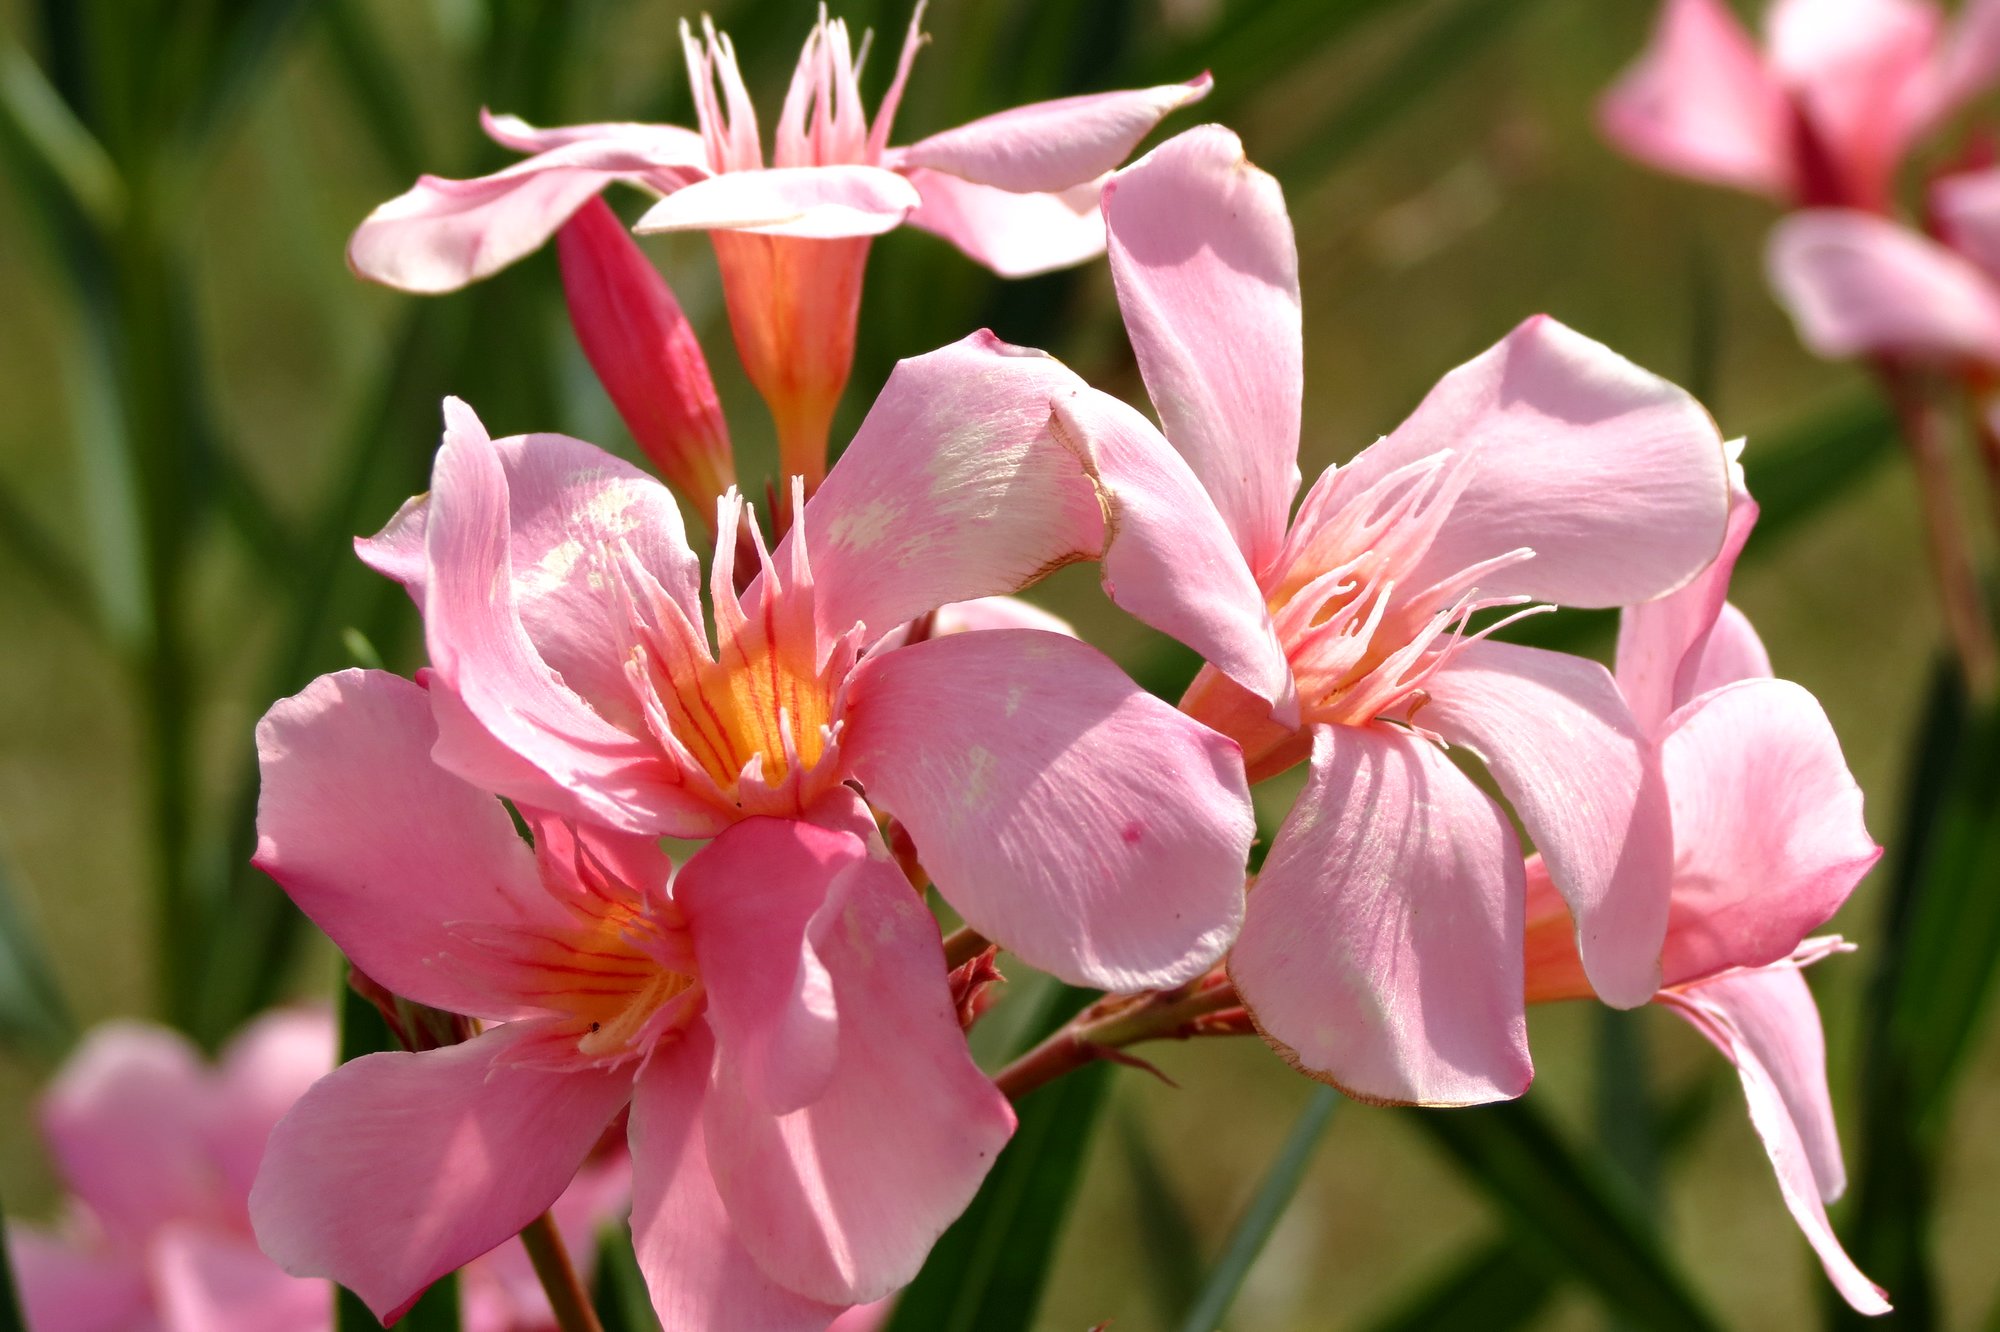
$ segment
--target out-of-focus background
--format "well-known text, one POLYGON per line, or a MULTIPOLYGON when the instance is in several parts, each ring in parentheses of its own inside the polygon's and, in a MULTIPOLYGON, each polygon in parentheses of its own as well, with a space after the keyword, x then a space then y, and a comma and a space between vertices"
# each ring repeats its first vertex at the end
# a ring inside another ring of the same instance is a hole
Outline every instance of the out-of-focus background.
MULTIPOLYGON (((421 171, 467 176, 509 160, 476 131, 480 105, 543 122, 690 118, 675 0, 5 0, 0 5, 0 404, 0 1196, 13 1216, 48 1216, 57 1193, 33 1129, 32 1098, 75 1032, 113 1014, 153 1015, 215 1043, 263 1003, 334 993, 337 960, 244 860, 255 775, 250 728, 271 699, 374 650, 399 669, 418 661, 414 617, 399 593, 354 564, 347 543, 424 485, 445 393, 467 396, 497 434, 555 428, 633 453, 569 332, 551 251, 457 295, 423 299, 363 285, 343 267, 345 233, 421 171)), ((1984 1015, 1998 856, 1979 805, 1954 804, 1953 861, 1905 846, 1914 774, 1940 767, 1954 721, 1918 746, 1939 638, 1909 478, 1864 378, 1803 353, 1760 279, 1768 205, 1654 175, 1612 154, 1592 130, 1592 100, 1641 46, 1654 6, 1634 0, 937 0, 898 128, 899 142, 1030 99, 1216 73, 1216 93, 1161 131, 1222 119, 1284 184, 1298 233, 1307 322, 1306 475, 1387 432, 1438 376, 1544 310, 1696 390, 1746 453, 1768 513, 1734 588, 1783 673, 1812 689, 1834 720, 1889 855, 1833 925, 1862 946, 1813 970, 1857 1199, 1835 1215, 1910 1327, 2000 1327, 2000 1040, 1984 1015)), ((1528 1152, 1518 1131, 1433 1133, 1413 1113, 1342 1105, 1317 1139, 1298 1190, 1228 1316, 1231 1328, 1605 1326, 1620 1277, 1587 1210, 1560 1215, 1570 1162, 1725 1327, 1809 1327, 1834 1316, 1821 1274, 1786 1213, 1725 1064, 1671 1016, 1570 1005, 1531 1014, 1538 1080, 1526 1104, 1556 1152, 1528 1152)), ((1170 1328, 1232 1233, 1314 1089, 1250 1038, 1152 1051, 1179 1088, 1116 1069, 1036 1313, 1006 1326, 1170 1328)), ((1143 402, 1103 267, 1003 285, 928 235, 904 229, 875 244, 842 439, 894 362, 982 326, 1059 354, 1092 381, 1143 402)), ((769 420, 737 367, 705 241, 645 242, 702 332, 754 490, 770 467, 769 420)), ((814 11, 805 1, 716 3, 768 125, 814 11)), ((1149 684, 1171 692, 1185 662, 1107 606, 1088 571, 1073 570, 1032 591, 1149 684)), ((838 11, 879 38, 863 84, 878 96, 908 5, 862 0, 838 11)), ((1604 625, 1579 619, 1564 642, 1603 655, 1604 625)), ((1919 810, 1949 802, 1933 771, 1919 810)))

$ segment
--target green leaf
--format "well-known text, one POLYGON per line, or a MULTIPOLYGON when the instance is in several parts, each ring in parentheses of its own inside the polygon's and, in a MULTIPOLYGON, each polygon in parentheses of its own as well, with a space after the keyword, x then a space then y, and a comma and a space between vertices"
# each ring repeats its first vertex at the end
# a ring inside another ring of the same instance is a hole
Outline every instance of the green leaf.
POLYGON ((1663 1251, 1633 1204, 1594 1162, 1575 1154, 1529 1102, 1518 1101, 1473 1109, 1408 1111, 1404 1121, 1430 1138, 1507 1219, 1517 1241, 1534 1250, 1544 1265, 1564 1272, 1592 1288, 1604 1305, 1632 1326, 1684 1332, 1721 1327, 1663 1251))
POLYGON ((1218 1327, 1295 1194, 1322 1134, 1343 1097, 1331 1087, 1316 1087, 1279 1150, 1242 1217, 1232 1229, 1222 1253, 1204 1282, 1200 1295, 1180 1325, 1182 1332, 1209 1332, 1218 1327))
POLYGON ((115 163, 25 51, 10 41, 0 47, 0 108, 24 143, 29 145, 55 180, 59 181, 77 210, 103 231, 116 224, 126 204, 124 185, 115 163))
POLYGON ((1154 1298, 1163 1323, 1171 1323, 1182 1311, 1192 1306, 1200 1293, 1201 1252, 1194 1225, 1140 1119, 1129 1111, 1119 1116, 1119 1137, 1136 1197, 1136 1223, 1148 1272, 1147 1289, 1154 1298))
POLYGON ((629 1225, 619 1223, 604 1227, 599 1236, 591 1295, 593 1304, 605 1332, 661 1332, 636 1256, 629 1225))
MULTIPOLYGON (((898 1298, 887 1332, 1021 1332, 1031 1326, 1056 1250, 1056 1242, 1085 1165, 1088 1145, 1108 1092, 1113 1065, 1101 1062, 1061 1078, 1024 1099, 1018 1108, 1019 1127, 968 1210, 941 1237, 918 1277, 898 1298)), ((1027 1045, 1054 1031, 1095 995, 1070 986, 1052 987, 1027 1045)))
POLYGON ((44 947, 20 909, 14 875, 5 861, 0 859, 0 1041, 53 1057, 67 1047, 75 1035, 74 1022, 46 959, 44 947))
POLYGON ((0 1332, 27 1332, 25 1320, 20 1308, 7 1241, 7 1228, 5 1223, 4 1208, 0 1208, 0 1332))

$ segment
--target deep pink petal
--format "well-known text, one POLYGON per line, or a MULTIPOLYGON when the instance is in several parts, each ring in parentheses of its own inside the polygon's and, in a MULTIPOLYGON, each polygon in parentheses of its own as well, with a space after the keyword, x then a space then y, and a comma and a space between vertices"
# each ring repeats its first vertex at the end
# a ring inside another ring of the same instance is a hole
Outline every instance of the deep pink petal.
POLYGON ((1522 323, 1494 348, 1447 374, 1394 433, 1366 449, 1336 476, 1340 496, 1357 496, 1394 469, 1448 450, 1471 456, 1477 469, 1423 559, 1404 579, 1409 589, 1429 587, 1489 559, 1531 547, 1535 558, 1497 569, 1478 583, 1487 596, 1520 595, 1571 606, 1612 606, 1644 601, 1682 586, 1713 560, 1722 544, 1729 506, 1729 478, 1723 440, 1708 413, 1686 392, 1545 315, 1522 323))
POLYGON ((1226 948, 1241 918, 1244 865, 1253 829, 1237 746, 1142 691, 1100 653, 1072 639, 1030 631, 995 631, 934 640, 864 660, 851 681, 843 750, 871 800, 906 825, 941 892, 974 927, 1035 966, 1076 984, 1127 991, 1176 984, 1201 974, 1226 948))
POLYGON ((931 169, 1018 193, 1061 191, 1092 180, 1116 168, 1160 121, 1173 111, 1206 97, 1213 80, 1205 73, 1186 83, 1066 98, 1032 104, 1000 112, 926 138, 902 150, 897 159, 903 165, 931 169))
POLYGON ((937 924, 892 860, 865 857, 844 868, 815 924, 813 940, 833 979, 841 1024, 838 1065, 823 1097, 782 1118, 762 1112, 751 1100, 725 1047, 702 1116, 714 1180, 741 1241, 765 1273, 786 1288, 836 1305, 877 1300, 913 1279, 936 1239, 971 1200, 1015 1126, 1009 1103, 972 1062, 951 1001, 937 924))
POLYGON ((721 1050, 752 1102, 765 1114, 786 1114, 818 1098, 832 1074, 838 1049, 834 987, 806 932, 834 877, 867 853, 855 838, 790 820, 756 818, 736 825, 697 853, 680 871, 673 894, 686 917, 708 1001, 707 1016, 721 1050))
POLYGON ((248 1025, 224 1050, 215 1083, 215 1106, 207 1124, 210 1154, 221 1170, 232 1197, 240 1206, 248 1196, 270 1132, 295 1102, 338 1063, 338 1038, 331 1012, 321 1008, 272 1011, 248 1025))
POLYGON ((1250 164, 1236 135, 1219 126, 1203 126, 1177 136, 1113 178, 1104 195, 1111 268, 1128 334, 1167 436, 1187 460, 1221 512, 1253 572, 1260 575, 1279 550, 1299 478, 1297 462, 1303 380, 1302 340, 1296 245, 1279 183, 1250 164))
POLYGON ((331 1284, 289 1276, 247 1240, 195 1228, 174 1228, 159 1238, 147 1252, 163 1332, 318 1332, 332 1325, 334 1293, 331 1284))
POLYGON ((706 1027, 697 1023, 673 1046, 656 1052, 644 1068, 635 1092, 630 1131, 634 1171, 633 1232, 635 1251, 661 1325, 668 1332, 687 1332, 726 1325, 748 1332, 822 1332, 844 1306, 818 1302, 779 1286, 761 1271, 745 1249, 711 1176, 702 1113, 715 1044, 706 1027))
POLYGON ((916 189, 899 173, 864 164, 783 167, 727 172, 681 188, 654 205, 634 227, 641 234, 689 231, 737 230, 807 239, 832 239, 878 235, 897 227, 922 202, 916 189))
POLYGON ((1752 1121, 1770 1156, 1785 1202, 1840 1293, 1859 1312, 1879 1315, 1890 1310, 1885 1293, 1865 1276, 1843 1250, 1822 1205, 1839 1196, 1845 1181, 1826 1081, 1823 1040, 1818 1013, 1805 982, 1795 966, 1784 964, 1758 970, 1734 972, 1660 995, 1661 1001, 1688 1020, 1738 1068, 1752 1121))
POLYGON ((1755 45, 1723 0, 1667 0, 1646 50, 1603 98, 1597 113, 1604 136, 1621 151, 1661 170, 1771 196, 1785 196, 1793 187, 1790 109, 1783 89, 1767 69, 1755 45))
POLYGON ((153 1296, 144 1270, 132 1255, 87 1250, 33 1228, 8 1223, 6 1241, 26 1326, 34 1332, 154 1332, 160 1326, 153 1315, 153 1296))
POLYGON ((341 1067, 310 1090, 273 1132, 250 1203, 252 1221, 263 1250, 294 1276, 327 1276, 354 1291, 385 1323, 393 1321, 432 1282, 511 1237, 553 1203, 576 1173, 607 1124, 632 1094, 631 1067, 555 1072, 511 1066, 508 1055, 535 1036, 534 1024, 507 1024, 456 1046, 418 1053, 374 1053, 341 1067))
POLYGON ((613 137, 571 140, 493 175, 462 181, 423 175, 408 192, 377 207, 355 232, 348 245, 348 264, 361 276, 409 291, 443 293, 488 275, 541 247, 574 211, 614 181, 624 180, 664 190, 708 176, 707 156, 698 136, 666 126, 618 126, 613 137))
POLYGON ((1579 657, 1485 640, 1467 645, 1426 683, 1430 701, 1415 711, 1414 722, 1478 753, 1534 841, 1577 923, 1579 950, 1592 983, 1604 1001, 1622 1008, 1644 1004, 1657 989, 1668 913, 1673 847, 1668 805, 1649 745, 1603 666, 1579 657))
POLYGON ((1394 728, 1315 727, 1311 774, 1250 892, 1247 919, 1230 958, 1229 973, 1262 1032, 1298 1067, 1364 1101, 1434 1105, 1476 1104, 1520 1096, 1531 1081, 1523 996, 1523 872, 1519 848, 1504 814, 1431 744, 1394 728))
POLYGON ((2000 294, 1991 278, 1971 262, 1918 233, 1887 219, 1851 210, 1813 210, 1788 216, 1774 229, 1766 256, 1769 282, 1796 324, 1800 338, 1817 355, 1838 359, 1872 354, 2000 364, 2000 294))
POLYGON ((1809 692, 1785 680, 1747 680, 1704 695, 1672 718, 1660 754, 1673 812, 1676 868, 1665 960, 1665 983, 1674 984, 1736 966, 1761 966, 1788 956, 1802 939, 1829 919, 1880 855, 1862 820, 1863 794, 1850 774, 1831 725, 1809 692))
POLYGON ((257 729, 262 782, 255 864, 279 882, 296 903, 364 973, 400 994, 449 1011, 500 1018, 517 1014, 506 972, 486 973, 449 928, 455 922, 530 923, 557 909, 537 878, 533 857, 499 801, 432 763, 429 753, 437 732, 424 689, 388 673, 352 670, 321 677, 298 695, 275 704, 257 729), (454 966, 435 965, 450 953, 454 966))
POLYGON ((906 174, 923 201, 907 222, 942 237, 1002 277, 1022 277, 1069 267, 1096 257, 1105 247, 1104 221, 1098 207, 1103 181, 1095 178, 1062 191, 1017 193, 979 184, 941 172, 912 167, 906 174))

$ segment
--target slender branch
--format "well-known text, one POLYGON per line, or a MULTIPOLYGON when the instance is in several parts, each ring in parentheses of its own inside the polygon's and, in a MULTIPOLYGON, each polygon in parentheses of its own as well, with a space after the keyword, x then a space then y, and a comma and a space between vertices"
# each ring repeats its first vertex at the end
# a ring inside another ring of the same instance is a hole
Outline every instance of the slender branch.
POLYGON ((1127 1046, 1158 1039, 1185 1039, 1206 1035, 1244 1034, 1252 1029, 1239 997, 1220 968, 1185 986, 1133 996, 1107 995, 997 1074, 994 1082, 1010 1100, 1017 1100, 1047 1083, 1102 1059, 1135 1062, 1119 1053, 1127 1046))
POLYGON ((545 1212, 520 1232, 520 1237, 554 1312, 556 1323, 561 1332, 605 1332, 574 1267, 550 1214, 545 1212))

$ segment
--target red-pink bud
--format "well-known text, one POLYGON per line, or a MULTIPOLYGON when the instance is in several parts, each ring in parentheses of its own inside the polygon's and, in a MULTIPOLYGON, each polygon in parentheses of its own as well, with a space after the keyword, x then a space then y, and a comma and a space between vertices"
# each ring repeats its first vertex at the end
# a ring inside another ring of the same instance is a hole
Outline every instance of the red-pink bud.
POLYGON ((593 198, 559 230, 558 249, 569 314, 582 348, 642 451, 705 520, 711 522, 716 499, 736 482, 729 437, 709 369, 693 330, 665 281, 606 203, 593 198))

